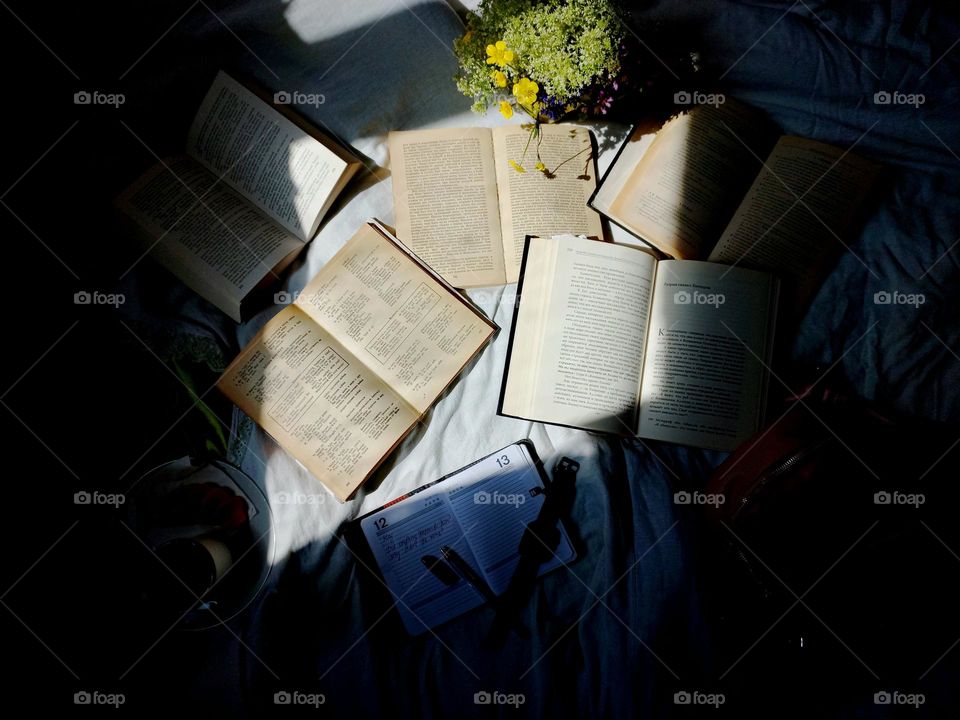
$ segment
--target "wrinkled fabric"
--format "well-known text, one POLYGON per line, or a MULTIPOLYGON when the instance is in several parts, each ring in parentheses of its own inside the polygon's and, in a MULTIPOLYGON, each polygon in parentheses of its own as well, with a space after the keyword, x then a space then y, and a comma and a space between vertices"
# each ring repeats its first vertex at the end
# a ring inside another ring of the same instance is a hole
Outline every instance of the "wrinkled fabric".
MULTIPOLYGON (((251 698, 270 705, 272 691, 302 686, 325 694, 327 710, 421 718, 470 716, 482 710, 471 699, 480 690, 525 694, 529 715, 562 717, 572 705, 585 717, 651 717, 669 713, 674 689, 710 673, 710 659, 684 516, 671 501, 675 485, 701 482, 723 455, 608 437, 495 416, 516 287, 470 290, 469 295, 501 328, 501 333, 352 501, 341 505, 259 429, 238 433, 244 467, 272 498, 285 491, 326 495, 321 505, 274 505, 274 574, 243 634, 243 682, 251 698), (369 582, 343 532, 349 521, 412 489, 525 436, 532 439, 549 469, 564 454, 581 462, 572 526, 581 558, 542 579, 523 617, 535 636, 524 642, 514 635, 500 654, 480 648, 493 611, 481 608, 421 637, 408 640, 369 582)), ((702 60, 723 74, 724 91, 767 111, 785 132, 822 140, 874 158, 886 166, 882 184, 794 336, 780 337, 796 365, 822 369, 836 363, 858 393, 908 413, 939 420, 960 420, 960 317, 956 312, 960 202, 957 184, 960 144, 956 129, 957 25, 933 19, 920 4, 889 1, 865 3, 788 2, 636 3, 636 14, 689 25, 701 34, 702 60), (925 93, 923 106, 878 106, 872 99, 879 90, 925 93), (895 290, 926 295, 920 308, 874 304, 874 292, 895 290)), ((368 216, 394 221, 386 142, 388 130, 499 124, 499 115, 474 116, 451 80, 457 68, 449 45, 464 29, 446 3, 376 0, 354 3, 296 0, 288 4, 246 0, 207 18, 200 7, 180 28, 272 89, 324 94, 324 105, 300 108, 307 117, 350 143, 367 158, 370 170, 346 193, 283 284, 288 291, 301 289, 368 216)), ((238 328, 232 355, 278 310, 272 306, 238 328)), ((194 307, 193 323, 222 327, 214 313, 194 307)), ((624 125, 595 128, 616 140, 627 136, 624 125)), ((599 160, 601 173, 613 157, 608 149, 599 160)), ((772 396, 788 390, 772 379, 772 396)))

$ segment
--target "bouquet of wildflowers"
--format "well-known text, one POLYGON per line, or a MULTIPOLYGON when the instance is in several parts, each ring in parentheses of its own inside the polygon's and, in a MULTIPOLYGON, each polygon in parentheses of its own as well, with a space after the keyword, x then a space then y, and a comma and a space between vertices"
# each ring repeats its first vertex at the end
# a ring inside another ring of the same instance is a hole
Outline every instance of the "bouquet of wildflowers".
MULTIPOLYGON (((473 109, 480 114, 495 106, 508 120, 518 111, 531 117, 531 139, 537 136, 540 123, 552 123, 568 117, 605 118, 621 105, 628 115, 636 105, 638 97, 653 84, 657 74, 662 71, 648 52, 641 63, 641 53, 649 48, 626 26, 617 0, 480 0, 478 8, 468 16, 466 33, 453 44, 460 66, 456 81, 458 89, 473 100, 473 109)), ((537 169, 550 175, 538 158, 537 169)), ((517 170, 524 171, 521 163, 510 162, 517 170)), ((691 55, 686 60, 696 62, 695 56, 691 55)))

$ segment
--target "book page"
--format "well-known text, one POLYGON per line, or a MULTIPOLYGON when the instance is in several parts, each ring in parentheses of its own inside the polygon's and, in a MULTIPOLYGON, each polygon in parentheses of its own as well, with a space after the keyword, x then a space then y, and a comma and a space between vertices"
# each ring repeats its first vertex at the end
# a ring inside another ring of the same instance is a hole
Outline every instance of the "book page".
POLYGON ((651 128, 645 125, 637 125, 622 145, 602 179, 590 205, 598 211, 606 215, 619 224, 624 222, 612 213, 611 209, 625 184, 629 181, 646 152, 655 139, 658 128, 651 128))
POLYGON ((795 137, 784 137, 778 142, 710 257, 711 261, 738 265, 773 272, 788 282, 785 290, 796 304, 803 304, 816 289, 831 259, 844 248, 841 239, 876 178, 878 165, 830 145, 795 137))
POLYGON ((612 433, 632 433, 634 424, 656 260, 648 253, 634 247, 577 238, 571 235, 552 238, 530 238, 502 407, 504 414, 612 433))
POLYGON ((589 129, 565 124, 552 125, 544 124, 540 128, 538 137, 531 139, 529 130, 513 125, 494 128, 492 133, 500 200, 500 215, 507 283, 518 280, 525 238, 528 234, 546 237, 566 233, 603 238, 603 232, 600 216, 587 204, 597 185, 595 161, 589 129), (510 160, 520 162, 529 140, 529 144, 523 164, 525 172, 518 172, 508 164, 510 160), (551 177, 535 170, 538 149, 541 158, 551 177))
POLYGON ((770 361, 778 282, 768 274, 699 261, 661 261, 658 265, 642 381, 637 435, 646 438, 720 450, 731 450, 759 428, 765 403, 767 366, 770 361))
POLYGON ((240 322, 240 301, 269 274, 279 272, 303 247, 299 240, 275 224, 201 165, 185 155, 152 168, 118 198, 117 205, 136 225, 152 255, 195 291, 215 304, 240 322))
POLYGON ((202 163, 275 221, 306 243, 311 239, 348 164, 334 153, 226 74, 219 72, 196 114, 188 136, 187 153, 202 163))
POLYGON ((389 132, 389 149, 396 219, 396 236, 454 287, 478 287, 503 284, 505 276, 496 175, 490 130, 481 128, 389 132))
MULTIPOLYGON (((449 501, 461 527, 465 529, 465 538, 476 561, 475 567, 498 596, 508 587, 519 561, 519 545, 528 524, 536 520, 545 500, 542 478, 525 444, 514 443, 462 471, 445 481, 449 501)), ((562 524, 557 524, 562 536, 553 556, 539 567, 538 576, 573 560, 576 554, 562 524)))
POLYGON ((341 500, 346 500, 399 442, 418 419, 419 413, 298 307, 291 304, 270 320, 220 378, 217 385, 241 410, 253 419, 341 500))
POLYGON ((459 579, 449 587, 425 566, 424 559, 443 563, 440 547, 446 545, 453 547, 475 570, 478 564, 465 539, 465 531, 458 521, 441 483, 361 520, 361 528, 391 594, 398 600, 396 607, 408 634, 418 635, 482 604, 485 600, 467 583, 459 579))
POLYGON ((650 145, 611 207, 611 215, 633 232, 670 255, 686 259, 705 259, 762 166, 758 158, 765 158, 775 139, 772 127, 756 112, 739 103, 728 101, 718 107, 700 106, 667 122, 650 145))
MULTIPOLYGON (((525 444, 515 443, 453 474, 412 493, 362 519, 361 528, 392 595, 404 601, 396 606, 409 633, 418 634, 484 603, 484 598, 466 582, 459 580, 448 586, 425 566, 424 558, 442 561, 441 545, 449 545, 481 576, 496 594, 503 594, 519 562, 519 544, 527 525, 538 517, 544 501, 543 482, 525 444)), ((563 526, 559 525, 561 539, 553 558, 542 564, 537 572, 539 576, 575 558, 575 552, 563 526)))
POLYGON ((425 412, 495 329, 456 293, 437 281, 407 255, 368 224, 364 224, 353 237, 323 268, 298 296, 297 304, 319 324, 338 338, 341 342, 420 412, 425 412))

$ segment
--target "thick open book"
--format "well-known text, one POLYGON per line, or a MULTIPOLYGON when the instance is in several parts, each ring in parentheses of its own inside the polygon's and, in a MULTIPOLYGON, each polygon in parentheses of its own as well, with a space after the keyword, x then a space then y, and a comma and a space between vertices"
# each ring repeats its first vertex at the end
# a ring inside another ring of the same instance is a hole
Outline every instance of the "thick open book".
POLYGON ((218 387, 339 498, 345 501, 368 478, 493 335, 497 327, 411 253, 378 222, 366 223, 306 286, 295 301, 270 319, 218 380, 218 387))
POLYGON ((499 407, 501 415, 720 450, 731 450, 760 427, 765 406, 769 364, 771 360, 779 281, 768 273, 700 261, 660 260, 641 248, 566 235, 547 239, 530 236, 526 246, 499 407))
POLYGON ((185 154, 159 162, 119 196, 117 204, 146 250, 190 287, 239 322, 242 302, 252 291, 273 281, 314 236, 326 212, 362 163, 347 150, 286 110, 282 113, 221 71, 203 100, 189 131, 185 154))
MULTIPOLYGON (((395 603, 408 633, 416 635, 485 603, 484 597, 442 560, 441 546, 451 546, 498 597, 505 592, 520 561, 519 546, 526 527, 537 518, 544 503, 545 474, 530 440, 515 443, 393 501, 359 520, 360 526, 389 589, 400 602, 395 603), (440 564, 442 572, 431 571, 428 567, 440 564)), ((539 566, 538 576, 574 560, 577 555, 561 522, 559 544, 551 559, 539 566)))
POLYGON ((815 291, 831 259, 845 246, 843 238, 878 174, 879 166, 850 152, 823 143, 793 136, 783 136, 759 111, 729 99, 720 106, 700 106, 665 123, 655 134, 636 128, 618 154, 590 202, 595 209, 666 254, 679 259, 703 259, 773 272, 785 282, 785 295, 802 304, 815 291))
POLYGON ((455 287, 478 287, 517 282, 526 234, 546 236, 566 232, 602 237, 601 217, 586 205, 597 185, 592 140, 586 127, 562 125, 541 125, 539 137, 531 141, 529 129, 516 125, 493 128, 449 129, 391 132, 388 137, 398 237, 455 287), (534 169, 538 142, 541 159, 554 176, 548 177, 534 169), (511 168, 509 160, 520 162, 529 141, 523 173, 511 168))

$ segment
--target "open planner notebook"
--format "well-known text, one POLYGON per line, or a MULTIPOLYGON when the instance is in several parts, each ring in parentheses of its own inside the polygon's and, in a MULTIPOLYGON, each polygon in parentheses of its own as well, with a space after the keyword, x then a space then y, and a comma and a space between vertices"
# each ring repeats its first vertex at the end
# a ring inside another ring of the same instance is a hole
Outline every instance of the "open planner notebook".
MULTIPOLYGON (((360 519, 360 526, 399 610, 404 625, 410 634, 417 635, 486 602, 475 588, 461 579, 449 585, 427 568, 427 561, 442 559, 441 546, 448 546, 454 549, 498 596, 505 591, 518 564, 520 540, 528 523, 536 520, 544 501, 545 476, 532 443, 526 440, 506 447, 466 467, 401 497, 360 519)), ((564 529, 560 524, 560 542, 552 559, 539 567, 540 575, 574 559, 575 551, 564 529)))

